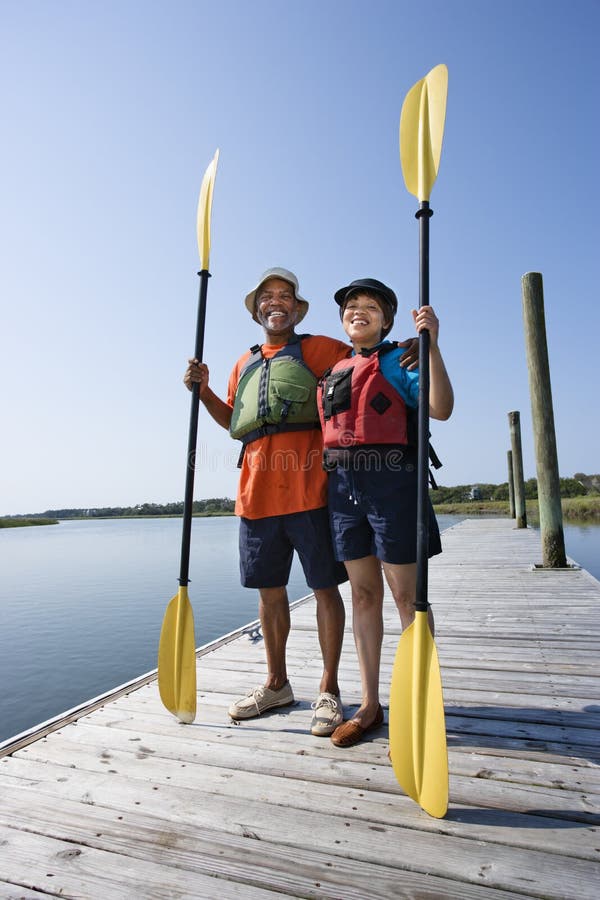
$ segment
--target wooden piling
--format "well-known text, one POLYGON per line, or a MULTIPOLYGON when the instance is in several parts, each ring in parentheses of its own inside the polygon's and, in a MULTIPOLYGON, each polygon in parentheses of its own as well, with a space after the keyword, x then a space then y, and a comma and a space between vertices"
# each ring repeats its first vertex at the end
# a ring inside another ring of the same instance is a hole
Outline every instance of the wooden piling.
POLYGON ((531 271, 522 276, 522 292, 523 312, 535 451, 543 566, 553 568, 566 566, 566 559, 562 515, 558 462, 545 322, 542 274, 531 271))
POLYGON ((508 484, 509 506, 511 519, 516 517, 514 495, 514 481, 513 468, 512 451, 508 449, 507 454, 508 484))
POLYGON ((522 449, 520 423, 520 415, 519 411, 510 411, 508 415, 510 431, 512 454, 513 467, 514 495, 516 526, 518 528, 527 528, 527 523, 525 499, 525 489, 523 471, 522 449))

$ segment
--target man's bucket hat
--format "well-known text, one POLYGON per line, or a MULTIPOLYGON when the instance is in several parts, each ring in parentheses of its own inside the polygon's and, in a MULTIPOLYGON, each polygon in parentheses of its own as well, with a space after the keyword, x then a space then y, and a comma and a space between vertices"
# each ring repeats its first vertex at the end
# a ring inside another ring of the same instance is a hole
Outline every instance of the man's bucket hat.
POLYGON ((377 279, 367 278, 355 280, 348 285, 339 289, 335 293, 334 298, 336 302, 340 307, 340 315, 342 312, 342 308, 345 301, 350 294, 359 293, 362 288, 376 293, 387 303, 391 310, 394 317, 398 308, 398 301, 396 295, 393 290, 377 279))
POLYGON ((286 269, 278 267, 274 267, 265 271, 261 276, 259 281, 255 288, 245 297, 245 304, 254 321, 258 322, 256 315, 255 308, 257 292, 266 281, 272 278, 278 278, 287 281, 294 289, 295 297, 298 303, 298 314, 296 322, 300 322, 304 317, 308 311, 309 305, 308 301, 301 297, 299 293, 299 283, 297 278, 294 273, 286 269))

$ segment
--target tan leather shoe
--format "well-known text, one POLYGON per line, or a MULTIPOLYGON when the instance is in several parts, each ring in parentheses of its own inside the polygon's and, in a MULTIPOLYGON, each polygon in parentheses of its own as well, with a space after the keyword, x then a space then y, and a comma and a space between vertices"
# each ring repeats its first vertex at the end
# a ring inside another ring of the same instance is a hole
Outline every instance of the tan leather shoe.
POLYGON ((379 705, 375 718, 371 724, 365 727, 361 726, 357 721, 353 720, 346 721, 342 725, 338 726, 331 736, 331 740, 334 745, 338 747, 350 747, 360 742, 365 734, 370 731, 380 727, 384 722, 384 714, 381 705, 379 705))

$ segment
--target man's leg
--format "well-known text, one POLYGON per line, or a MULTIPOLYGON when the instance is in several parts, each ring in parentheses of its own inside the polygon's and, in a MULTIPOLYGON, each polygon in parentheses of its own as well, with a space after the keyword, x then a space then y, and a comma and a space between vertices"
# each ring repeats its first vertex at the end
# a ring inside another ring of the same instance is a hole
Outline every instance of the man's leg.
POLYGON ((345 625, 345 609, 337 584, 348 579, 343 564, 336 561, 334 556, 327 507, 322 507, 286 517, 286 530, 290 541, 298 554, 308 584, 313 591, 316 599, 317 629, 324 667, 320 685, 320 692, 339 696, 338 671, 345 625))
POLYGON ((343 641, 345 621, 345 610, 338 586, 319 589, 314 589, 317 606, 317 621, 318 633, 324 667, 319 690, 339 697, 338 671, 343 641))
POLYGON ((317 606, 317 623, 319 640, 323 662, 323 673, 321 678, 318 696, 312 706, 314 712, 311 724, 311 734, 320 737, 328 737, 343 720, 343 711, 338 682, 338 672, 344 632, 345 618, 345 608, 338 587, 313 588, 317 606))
POLYGON ((286 585, 292 561, 293 549, 281 527, 281 516, 256 520, 240 519, 240 569, 243 586, 257 588, 259 592, 259 615, 264 640, 267 665, 267 678, 265 684, 255 688, 244 697, 231 704, 228 714, 234 719, 252 718, 267 710, 292 704, 294 700, 292 689, 287 680, 286 663, 286 644, 290 629, 290 615, 286 586, 272 587, 259 587, 271 579, 280 585, 286 585))
POLYGON ((287 681, 286 660, 286 644, 290 629, 290 616, 288 598, 286 587, 260 588, 259 614, 264 640, 268 672, 265 686, 271 690, 280 690, 287 681))
POLYGON ((267 665, 267 677, 264 685, 253 689, 248 695, 230 705, 229 714, 234 720, 252 718, 267 710, 292 704, 294 700, 292 689, 287 679, 286 664, 286 644, 290 629, 290 616, 286 587, 259 588, 259 614, 264 640, 267 665))
POLYGON ((336 561, 334 556, 327 507, 322 507, 299 514, 290 515, 286 520, 287 534, 299 556, 308 584, 315 594, 318 635, 323 662, 323 669, 318 696, 312 706, 314 713, 311 725, 311 733, 316 736, 328 736, 343 719, 343 711, 339 694, 338 671, 345 625, 345 609, 337 584, 348 579, 343 564, 336 561))

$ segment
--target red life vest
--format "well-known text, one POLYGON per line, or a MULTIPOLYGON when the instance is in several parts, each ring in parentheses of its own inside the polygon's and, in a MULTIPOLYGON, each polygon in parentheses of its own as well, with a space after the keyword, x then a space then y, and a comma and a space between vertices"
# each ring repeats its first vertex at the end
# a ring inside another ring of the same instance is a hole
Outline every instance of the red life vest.
POLYGON ((381 372, 379 360, 380 355, 396 348, 396 344, 390 343, 370 351, 365 350, 348 359, 341 360, 321 380, 319 394, 319 408, 325 448, 346 448, 368 445, 411 445, 415 443, 413 410, 407 407, 402 397, 381 372))

